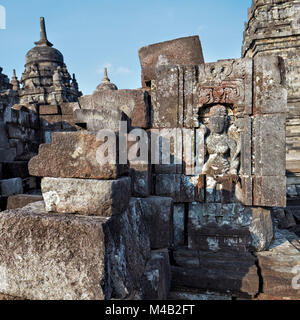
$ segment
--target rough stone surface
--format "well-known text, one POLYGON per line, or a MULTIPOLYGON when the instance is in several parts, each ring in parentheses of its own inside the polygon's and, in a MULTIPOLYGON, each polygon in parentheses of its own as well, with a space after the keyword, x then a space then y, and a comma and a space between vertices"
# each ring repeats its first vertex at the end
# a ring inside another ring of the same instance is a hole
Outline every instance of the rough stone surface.
POLYGON ((257 254, 259 265, 263 279, 263 293, 270 296, 285 297, 291 297, 300 299, 299 276, 300 256, 300 250, 296 248, 293 244, 286 240, 275 246, 269 252, 261 252, 257 254), (293 279, 295 284, 295 288, 292 287, 293 279))
POLYGON ((11 178, 13 179, 0 180, 0 190, 3 197, 8 197, 12 195, 21 194, 23 193, 23 189, 22 180, 21 178, 11 178))
POLYGON ((8 199, 7 206, 7 210, 22 208, 26 206, 31 203, 42 201, 43 201, 43 197, 38 195, 20 194, 18 195, 10 196, 8 199))
MULTIPOLYGON (((205 291, 209 290, 214 292, 235 294, 254 297, 259 291, 259 279, 255 263, 256 259, 249 253, 238 254, 235 252, 219 253, 218 254, 200 251, 197 251, 197 253, 193 252, 193 257, 197 258, 193 266, 172 266, 172 286, 175 288, 189 288, 200 289, 205 291)), ((175 261, 177 262, 178 256, 175 252, 175 261)))
POLYGON ((107 218, 91 218, 49 214, 44 211, 42 201, 20 210, 2 212, 0 216, 1 233, 0 258, 1 275, 0 284, 0 293, 32 300, 64 300, 97 299, 104 300, 107 293, 101 286, 101 282, 105 279, 105 237, 104 228, 107 218), (15 258, 11 259, 12 254, 15 258))
POLYGON ((108 257, 108 269, 110 270, 110 274, 112 291, 112 297, 119 299, 124 299, 129 297, 135 293, 140 291, 141 286, 140 282, 144 273, 147 262, 151 258, 150 245, 150 236, 148 227, 144 219, 144 213, 139 199, 132 198, 128 208, 122 215, 112 217, 108 222, 110 238, 106 246, 108 257))
POLYGON ((21 209, 2 212, 0 216, 1 230, 8 230, 0 235, 1 240, 0 251, 1 263, 0 292, 3 294, 30 300, 100 300, 113 298, 118 299, 124 299, 140 289, 140 281, 145 269, 146 263, 150 258, 150 241, 146 226, 142 218, 142 213, 137 200, 133 199, 129 207, 122 215, 110 218, 50 214, 45 211, 43 202, 38 202, 21 209), (17 260, 11 259, 12 251, 17 260))
POLYGON ((141 209, 143 213, 145 221, 149 228, 150 234, 151 246, 152 250, 157 249, 170 248, 173 242, 173 202, 171 198, 161 197, 148 197, 140 200, 141 209))
MULTIPOLYGON (((299 124, 300 106, 299 102, 300 84, 298 78, 300 67, 298 62, 300 54, 299 48, 300 34, 300 27, 298 21, 300 12, 298 4, 296 0, 286 1, 270 1, 253 1, 251 8, 248 13, 248 21, 245 25, 244 39, 243 43, 242 54, 245 57, 261 57, 265 56, 263 65, 260 63, 256 64, 256 69, 259 75, 264 73, 275 64, 278 56, 283 58, 282 68, 284 67, 286 74, 281 80, 287 84, 288 98, 288 110, 286 132, 287 132, 286 143, 287 141, 286 156, 287 161, 286 166, 288 172, 292 166, 295 172, 299 174, 300 170, 299 135, 299 124), (275 58, 270 58, 271 54, 275 58)), ((268 98, 268 90, 265 90, 260 105, 269 107, 266 109, 280 108, 279 102, 285 94, 280 97, 281 88, 268 98), (270 103, 274 97, 275 99, 274 103, 270 103)), ((290 196, 296 196, 300 194, 295 189, 292 193, 290 187, 286 190, 290 196)), ((262 81, 258 88, 266 82, 262 81)))
MULTIPOLYGON (((99 113, 94 113, 97 120, 106 119, 110 120, 108 115, 111 114, 116 118, 122 120, 129 119, 132 127, 148 128, 149 124, 150 111, 148 91, 140 89, 134 90, 111 90, 96 92, 91 96, 80 100, 83 109, 88 109, 97 110, 99 113)), ((75 118, 77 118, 76 122, 79 122, 81 112, 77 110, 75 118)), ((111 127, 108 123, 104 125, 109 127, 104 127, 104 129, 109 129, 115 125, 112 122, 111 127)))
POLYGON ((185 241, 185 232, 184 228, 185 224, 185 205, 183 204, 174 204, 174 212, 173 216, 174 230, 174 245, 177 246, 183 246, 185 241))
POLYGON ((242 250, 243 251, 248 250, 263 251, 268 249, 273 238, 273 228, 270 211, 263 208, 247 208, 239 204, 232 204, 224 205, 216 203, 207 204, 195 203, 191 203, 189 210, 188 234, 189 248, 197 250, 206 250, 218 252, 230 249, 242 250))
POLYGON ((202 175, 198 176, 187 176, 180 174, 159 174, 155 176, 155 193, 157 196, 170 197, 177 203, 184 202, 188 202, 188 203, 196 201, 202 202, 204 199, 204 184, 202 175))
POLYGON ((130 170, 130 174, 132 181, 132 193, 134 197, 146 197, 150 196, 152 189, 151 165, 147 164, 135 164, 130 162, 129 165, 130 170))
POLYGON ((173 64, 192 65, 196 65, 200 64, 204 62, 201 44, 198 36, 194 36, 190 37, 186 37, 160 43, 158 43, 144 47, 139 50, 139 54, 142 70, 142 82, 143 86, 147 86, 147 82, 155 79, 155 69, 162 65, 173 64))
POLYGON ((126 166, 109 164, 104 165, 100 165, 97 159, 97 151, 103 142, 97 140, 97 134, 95 133, 85 131, 83 132, 66 132, 54 133, 52 136, 52 143, 41 145, 39 149, 39 155, 33 158, 29 163, 29 173, 34 176, 64 178, 100 179, 106 180, 115 179, 126 171, 126 166))
POLYGON ((131 179, 127 177, 121 178, 117 180, 101 180, 81 179, 59 178, 42 178, 41 186, 47 212, 66 213, 71 213, 85 215, 93 215, 108 216, 120 214, 127 208, 131 195, 131 179))
POLYGON ((141 287, 143 300, 167 300, 170 291, 171 285, 171 268, 169 258, 169 254, 168 250, 159 250, 151 252, 151 258, 148 262, 146 266, 145 272, 142 278, 141 283, 141 287))

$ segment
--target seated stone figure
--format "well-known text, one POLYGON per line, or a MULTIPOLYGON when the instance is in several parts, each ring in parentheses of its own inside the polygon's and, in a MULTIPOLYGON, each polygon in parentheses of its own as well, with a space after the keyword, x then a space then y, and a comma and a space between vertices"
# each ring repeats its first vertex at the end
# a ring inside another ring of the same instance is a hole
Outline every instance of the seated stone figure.
POLYGON ((203 168, 203 174, 204 174, 215 179, 222 176, 227 175, 237 175, 239 166, 239 150, 237 142, 228 135, 228 127, 229 121, 228 114, 226 108, 222 105, 217 105, 212 107, 210 112, 209 125, 210 133, 206 140, 206 151, 208 155, 208 159, 203 168))

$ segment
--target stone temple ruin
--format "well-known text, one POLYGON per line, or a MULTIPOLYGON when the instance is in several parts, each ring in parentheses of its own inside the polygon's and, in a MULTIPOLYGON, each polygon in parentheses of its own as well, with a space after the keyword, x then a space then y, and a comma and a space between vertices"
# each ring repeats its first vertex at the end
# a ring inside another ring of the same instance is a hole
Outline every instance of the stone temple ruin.
MULTIPOLYGON (((2 211, 0 215, 0 293, 2 299, 50 300, 55 299, 94 300, 127 299, 131 300, 172 299, 300 299, 299 276, 300 266, 299 212, 295 193, 297 182, 287 189, 285 181, 293 176, 286 171, 286 132, 297 132, 290 127, 297 126, 297 105, 289 90, 297 78, 292 64, 280 50, 254 51, 258 41, 269 44, 278 40, 266 31, 256 40, 257 32, 248 31, 263 8, 264 12, 279 12, 276 26, 285 12, 292 16, 297 13, 296 1, 254 1, 246 27, 243 58, 204 63, 200 39, 196 36, 177 39, 144 47, 139 52, 142 71, 142 89, 120 91, 109 79, 106 70, 102 81, 92 95, 82 96, 75 78, 71 78, 63 61, 63 57, 47 40, 44 22, 41 18, 41 39, 27 55, 25 69, 20 85, 14 72, 12 80, 1 74, 0 160, 2 164, 1 199, 2 211), (109 151, 114 151, 119 161, 102 163, 101 156, 107 156, 109 151), (135 151, 132 158, 127 151, 135 151)), ((297 153, 296 145, 288 145, 288 155, 297 153)))

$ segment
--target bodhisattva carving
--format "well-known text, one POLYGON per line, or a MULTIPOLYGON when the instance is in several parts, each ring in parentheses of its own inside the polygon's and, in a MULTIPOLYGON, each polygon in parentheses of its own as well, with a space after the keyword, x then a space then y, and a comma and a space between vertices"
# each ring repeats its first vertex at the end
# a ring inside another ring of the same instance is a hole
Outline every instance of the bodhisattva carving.
POLYGON ((217 105, 211 108, 210 116, 208 125, 210 132, 206 139, 206 154, 208 158, 203 168, 203 173, 217 181, 219 177, 231 175, 237 175, 240 163, 240 146, 238 130, 234 124, 229 128, 229 117, 226 108, 222 105, 217 105))

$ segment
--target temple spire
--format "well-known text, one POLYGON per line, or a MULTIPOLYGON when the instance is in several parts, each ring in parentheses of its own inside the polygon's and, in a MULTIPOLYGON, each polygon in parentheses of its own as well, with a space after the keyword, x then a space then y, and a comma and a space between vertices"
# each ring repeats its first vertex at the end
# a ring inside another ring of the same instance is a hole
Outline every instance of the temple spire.
POLYGON ((108 79, 108 75, 107 68, 104 68, 104 78, 102 80, 101 84, 98 85, 95 92, 98 92, 108 90, 118 90, 117 86, 115 84, 111 83, 109 77, 108 79))
POLYGON ((20 89, 20 84, 16 75, 16 72, 14 68, 13 70, 13 74, 11 82, 12 88, 15 92, 16 91, 20 89))
POLYGON ((52 47, 54 45, 48 41, 46 31, 45 21, 44 17, 41 17, 40 20, 40 40, 37 42, 34 43, 38 46, 48 46, 52 47))
POLYGON ((106 83, 110 82, 110 78, 109 80, 108 75, 107 68, 104 68, 104 77, 102 81, 102 83, 106 83))

